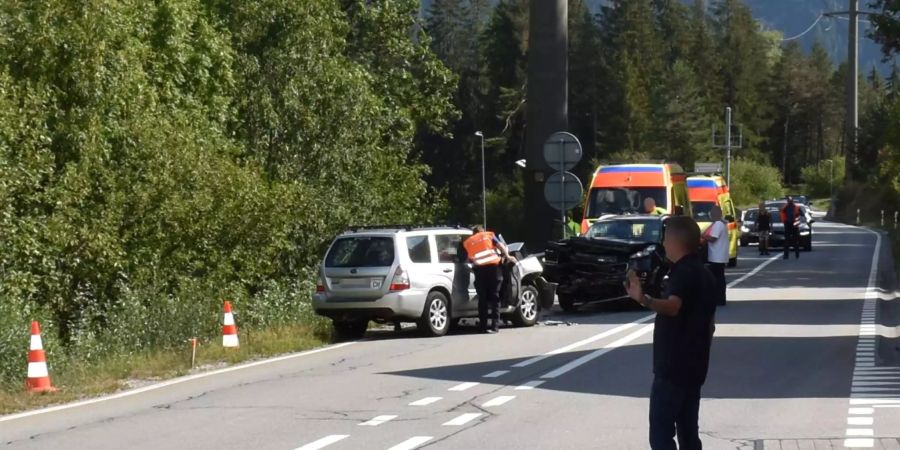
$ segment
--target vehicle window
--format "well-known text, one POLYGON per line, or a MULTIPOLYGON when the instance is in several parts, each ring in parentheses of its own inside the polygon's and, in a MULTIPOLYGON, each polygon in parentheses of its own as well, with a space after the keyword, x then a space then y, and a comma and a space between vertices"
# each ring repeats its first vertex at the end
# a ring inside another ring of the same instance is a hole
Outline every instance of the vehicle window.
POLYGON ((455 263, 459 261, 458 257, 459 250, 463 237, 462 235, 436 235, 436 243, 438 251, 438 261, 441 263, 455 263))
POLYGON ((723 208, 723 216, 731 216, 733 220, 732 221, 736 220, 734 208, 733 204, 731 200, 727 200, 723 208))
POLYGON ((758 214, 758 209, 753 209, 755 210, 750 210, 745 213, 744 220, 746 222, 755 222, 756 219, 758 214))
POLYGON ((595 218, 605 214, 643 213, 643 202, 646 197, 653 197, 657 206, 668 210, 668 204, 666 188, 662 187, 648 187, 646 188, 594 188, 590 191, 589 198, 587 217, 595 218))
POLYGON ((431 263, 431 246, 427 235, 423 236, 411 236, 406 238, 407 246, 410 259, 413 263, 431 263))
POLYGON ((716 204, 713 202, 707 202, 697 201, 692 203, 693 218, 698 221, 703 222, 711 222, 711 214, 712 207, 716 204))
POLYGON ((380 267, 391 266, 394 261, 394 243, 392 238, 388 237, 356 236, 352 237, 340 238, 335 242, 326 256, 325 267, 380 267))
POLYGON ((612 220, 610 221, 603 221, 594 223, 588 231, 585 236, 591 238, 602 238, 644 242, 650 242, 657 243, 661 241, 661 222, 658 220, 646 221, 624 220, 612 220))

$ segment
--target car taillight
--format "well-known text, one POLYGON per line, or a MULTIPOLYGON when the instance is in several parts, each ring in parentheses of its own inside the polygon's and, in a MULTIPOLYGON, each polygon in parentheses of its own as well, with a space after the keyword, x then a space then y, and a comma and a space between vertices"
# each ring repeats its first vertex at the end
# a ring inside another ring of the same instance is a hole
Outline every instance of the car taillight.
POLYGON ((398 267, 395 272, 390 285, 389 290, 393 292, 406 290, 410 289, 410 285, 408 273, 401 267, 398 267))
POLYGON ((324 283, 320 278, 318 282, 317 280, 316 289, 316 293, 323 293, 325 292, 325 288, 324 283))

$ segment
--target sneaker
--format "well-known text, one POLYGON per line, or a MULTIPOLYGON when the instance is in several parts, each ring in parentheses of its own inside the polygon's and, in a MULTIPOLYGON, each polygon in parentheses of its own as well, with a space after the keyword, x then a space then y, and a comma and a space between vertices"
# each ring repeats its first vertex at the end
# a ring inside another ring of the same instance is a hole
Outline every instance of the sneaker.
POLYGON ((488 329, 484 331, 484 333, 489 334, 497 334, 498 332, 498 330, 492 329, 488 329))

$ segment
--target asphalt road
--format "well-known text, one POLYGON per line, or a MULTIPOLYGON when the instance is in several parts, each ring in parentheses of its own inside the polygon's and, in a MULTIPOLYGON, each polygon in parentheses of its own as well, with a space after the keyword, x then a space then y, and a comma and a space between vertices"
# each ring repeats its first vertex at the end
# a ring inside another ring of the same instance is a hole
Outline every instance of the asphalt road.
MULTIPOLYGON (((645 449, 651 368, 652 317, 644 311, 622 309, 614 311, 588 307, 576 313, 553 312, 545 317, 549 324, 527 329, 504 328, 498 335, 481 335, 466 329, 442 338, 420 338, 412 331, 371 331, 364 341, 227 372, 183 381, 144 392, 57 411, 0 420, 0 448, 29 449, 386 449, 438 448, 595 449, 645 449)), ((817 223, 813 252, 786 261, 756 256, 756 247, 742 248, 739 267, 729 270, 729 306, 719 309, 708 380, 703 390, 700 425, 706 449, 807 448, 842 448, 844 443, 900 449, 900 367, 880 367, 867 342, 882 330, 865 308, 879 292, 868 288, 876 239, 873 233, 836 224, 817 223)))

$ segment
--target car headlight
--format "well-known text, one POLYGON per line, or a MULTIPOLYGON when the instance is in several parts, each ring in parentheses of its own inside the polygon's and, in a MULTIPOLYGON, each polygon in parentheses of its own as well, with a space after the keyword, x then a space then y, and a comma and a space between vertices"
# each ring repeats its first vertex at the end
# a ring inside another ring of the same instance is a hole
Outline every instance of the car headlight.
POLYGON ((649 257, 652 253, 656 251, 657 247, 656 245, 651 245, 646 248, 632 255, 631 258, 642 258, 649 257))
POLYGON ((806 236, 810 234, 810 231, 808 230, 803 230, 798 233, 802 236, 806 236))
POLYGON ((749 232, 750 230, 746 225, 742 225, 741 227, 741 231, 745 233, 749 232))

